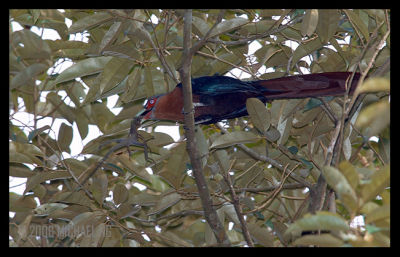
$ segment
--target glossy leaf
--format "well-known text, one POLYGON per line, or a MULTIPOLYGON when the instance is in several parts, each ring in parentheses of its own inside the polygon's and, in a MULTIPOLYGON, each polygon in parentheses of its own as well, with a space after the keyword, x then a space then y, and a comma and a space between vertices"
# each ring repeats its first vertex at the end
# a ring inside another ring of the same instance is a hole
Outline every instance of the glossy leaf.
POLYGON ((365 82, 357 88, 357 92, 361 94, 362 93, 380 92, 382 91, 389 92, 390 90, 390 82, 388 79, 384 78, 372 78, 365 80, 365 82))
POLYGON ((340 171, 333 167, 329 166, 325 166, 322 170, 322 174, 323 174, 327 182, 335 191, 338 194, 339 198, 350 212, 354 211, 357 207, 357 197, 355 192, 346 178, 340 171))
POLYGON ((14 76, 10 82, 10 89, 13 89, 29 83, 33 83, 35 81, 35 77, 40 74, 44 72, 49 67, 45 64, 39 63, 34 63, 23 70, 14 76))
POLYGON ((246 143, 256 141, 260 139, 259 137, 250 132, 238 131, 234 131, 234 132, 226 134, 220 136, 215 140, 214 141, 210 147, 211 148, 223 148, 238 144, 246 143))
POLYGON ((69 126, 64 123, 62 123, 58 134, 58 142, 61 150, 69 153, 70 151, 70 145, 72 141, 73 131, 72 132, 72 127, 69 126))
POLYGON ((307 246, 309 245, 321 247, 339 247, 343 245, 344 243, 342 240, 330 234, 322 234, 320 235, 309 235, 303 236, 297 239, 293 242, 293 245, 298 246, 307 246))
POLYGON ((133 65, 133 64, 130 60, 119 58, 113 58, 104 66, 104 70, 102 74, 100 85, 100 92, 105 93, 109 91, 115 87, 125 79, 133 65))
POLYGON ((295 233, 299 233, 302 231, 327 230, 332 231, 341 231, 345 232, 350 229, 345 220, 338 215, 330 212, 321 211, 313 215, 308 214, 306 215, 289 226, 285 233, 286 234, 295 233))
POLYGON ((111 57, 92 57, 94 58, 89 58, 81 61, 64 70, 56 79, 54 83, 56 83, 55 84, 64 82, 85 76, 91 75, 94 74, 101 72, 108 61, 110 61, 111 57))
POLYGON ((383 99, 378 102, 373 103, 361 110, 361 111, 355 123, 355 125, 358 129, 362 129, 366 132, 364 136, 370 137, 378 134, 385 128, 389 125, 390 121, 390 104, 387 99, 383 99))
POLYGON ((113 199, 115 204, 119 204, 125 202, 128 198, 128 191, 124 185, 122 184, 117 184, 114 189, 113 192, 113 199))
POLYGON ((366 223, 370 223, 378 221, 384 219, 390 218, 390 205, 383 205, 383 206, 376 208, 370 212, 367 213, 365 221, 366 223))
POLYGON ((104 200, 108 193, 108 179, 106 175, 107 174, 101 173, 103 174, 96 174, 96 175, 93 179, 93 181, 90 187, 90 188, 92 192, 93 196, 97 202, 101 205, 102 205, 104 200))
POLYGON ((251 118, 253 123, 256 127, 258 129, 263 133, 264 133, 269 129, 270 123, 270 112, 266 109, 265 104, 260 101, 259 99, 255 98, 248 98, 246 102, 246 107, 249 114, 251 118))
POLYGON ((359 175, 355 169, 350 162, 346 161, 342 161, 339 165, 339 169, 341 172, 346 178, 346 179, 353 189, 356 190, 357 187, 359 183, 359 175))
POLYGON ((226 33, 232 31, 232 30, 244 25, 244 24, 248 23, 248 20, 240 17, 237 17, 235 18, 223 21, 216 26, 212 31, 210 34, 210 37, 213 37, 223 33, 226 33))
POLYGON ((365 23, 361 20, 360 16, 356 14, 357 13, 353 10, 343 10, 354 25, 356 30, 357 30, 362 34, 365 39, 365 40, 369 40, 369 33, 368 28, 365 23))
POLYGON ((307 55, 323 47, 323 45, 318 37, 304 44, 299 45, 294 52, 292 61, 291 68, 293 68, 296 63, 302 58, 307 55))
POLYGON ((373 199, 379 194, 388 186, 389 186, 390 180, 390 167, 391 166, 387 165, 379 171, 375 172, 372 176, 369 183, 365 184, 362 189, 361 193, 364 204, 365 203, 373 199))
POLYGON ((339 24, 340 16, 338 10, 332 9, 323 9, 319 10, 319 16, 318 25, 316 29, 317 33, 321 40, 321 42, 325 43, 329 42, 332 37, 336 32, 339 24))
POLYGON ((273 238, 271 234, 267 228, 265 227, 260 227, 259 225, 252 223, 248 223, 247 225, 250 233, 253 238, 256 239, 256 242, 261 245, 265 247, 272 247, 273 245, 273 238))
POLYGON ((316 9, 310 9, 312 10, 307 10, 303 20, 301 28, 301 32, 303 36, 309 36, 309 37, 313 34, 317 27, 318 23, 319 11, 316 9))
POLYGON ((68 31, 69 34, 71 34, 84 31, 90 29, 94 27, 102 24, 112 19, 111 15, 105 12, 98 12, 94 14, 87 16, 77 21, 72 24, 68 31))
POLYGON ((149 215, 153 214, 157 214, 174 205, 181 199, 180 195, 177 193, 168 193, 164 196, 166 197, 161 198, 160 201, 158 201, 153 209, 148 213, 149 215))

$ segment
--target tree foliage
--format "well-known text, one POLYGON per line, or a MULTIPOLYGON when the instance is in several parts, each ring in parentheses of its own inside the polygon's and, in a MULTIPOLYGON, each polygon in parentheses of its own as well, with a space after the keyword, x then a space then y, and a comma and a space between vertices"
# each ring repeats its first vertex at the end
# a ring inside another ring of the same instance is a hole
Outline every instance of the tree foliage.
MULTIPOLYGON (((147 141, 152 162, 147 161, 142 147, 123 148, 111 154, 102 167, 85 185, 79 185, 113 145, 104 142, 126 137, 132 119, 141 108, 145 98, 171 91, 180 80, 177 70, 182 61, 184 10, 19 10, 9 10, 9 57, 9 176, 27 179, 24 194, 9 193, 9 211, 16 214, 9 219, 10 246, 216 246, 217 241, 205 218, 186 148, 183 128, 179 128, 182 139, 175 142, 170 135, 153 130, 159 125, 176 125, 168 121, 148 125, 138 133, 147 141), (85 145, 79 155, 66 158, 63 153, 70 153, 75 124, 81 140, 87 137, 90 125, 97 126, 102 134, 85 145), (61 39, 49 40, 33 32, 34 27, 56 30, 61 39), (117 116, 107 107, 107 96, 119 95, 115 107, 123 107, 117 116), (30 113, 33 124, 15 119, 16 113, 30 113), (60 73, 57 67, 68 60, 74 64, 60 73), (51 124, 39 127, 37 122, 46 117, 52 118, 51 124), (24 29, 13 32, 11 22, 18 22, 24 29), (58 131, 53 128, 55 119, 63 122, 58 131), (74 40, 79 35, 87 37, 87 42, 74 40), (146 188, 140 191, 136 184, 140 184, 146 188), (73 22, 67 27, 66 18, 73 22)), ((390 238, 390 11, 370 9, 338 10, 280 10, 212 10, 193 10, 192 45, 201 42, 192 59, 191 73, 193 77, 217 74, 233 76, 233 69, 252 79, 267 79, 298 74, 337 71, 356 71, 363 75, 355 95, 334 98, 277 100, 265 105, 256 99, 249 99, 246 105, 250 116, 225 121, 218 124, 196 126, 195 136, 203 170, 213 205, 232 246, 252 245, 257 246, 390 246, 390 238), (253 53, 247 54, 251 42, 258 42, 261 47, 253 53), (360 214, 366 223, 355 227, 351 222, 360 214), (317 190, 324 180, 328 186, 321 191, 317 190), (322 204, 318 207, 313 199, 322 199, 322 204)))

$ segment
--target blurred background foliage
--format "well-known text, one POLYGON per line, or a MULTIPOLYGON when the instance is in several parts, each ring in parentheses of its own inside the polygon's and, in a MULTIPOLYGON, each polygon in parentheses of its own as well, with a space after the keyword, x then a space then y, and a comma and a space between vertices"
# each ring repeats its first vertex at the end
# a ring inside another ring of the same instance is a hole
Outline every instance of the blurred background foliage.
MULTIPOLYGON (((9 12, 9 176, 27 179, 25 191, 20 195, 9 191, 9 246, 215 246, 215 238, 205 221, 186 150, 183 129, 180 128, 181 139, 175 142, 169 134, 153 131, 157 125, 173 126, 177 124, 165 122, 149 125, 139 132, 148 142, 152 162, 146 162, 142 148, 122 149, 112 154, 83 190, 75 191, 77 184, 101 159, 112 145, 100 147, 106 140, 127 137, 131 120, 141 108, 145 98, 171 91, 179 81, 178 67, 182 56, 183 10, 58 10, 16 9, 9 12), (64 157, 63 153, 70 153, 75 123, 82 140, 87 137, 89 124, 97 126, 102 134, 85 145, 78 156, 64 157), (46 39, 31 30, 35 27, 55 30, 61 39, 55 40, 46 39), (14 117, 21 112, 31 113, 33 125, 24 125, 14 117), (107 106, 107 97, 119 95, 115 106, 123 109, 115 115, 107 106), (73 62, 72 66, 58 73, 56 68, 67 60, 73 62), (39 128, 37 121, 49 116, 53 122, 39 128), (58 131, 54 130, 53 123, 57 119, 64 121, 58 131), (19 23, 24 29, 13 32, 11 22, 19 23), (80 34, 88 38, 87 42, 71 39, 80 34), (66 19, 73 22, 67 27, 66 19), (140 190, 134 183, 144 186, 140 190)), ((337 71, 358 71, 368 76, 358 91, 362 96, 361 106, 343 130, 340 148, 336 149, 337 163, 331 167, 323 165, 336 127, 333 117, 340 120, 352 98, 300 99, 274 101, 265 105, 253 99, 247 102, 250 116, 226 121, 216 125, 202 125, 197 128, 196 135, 204 171, 218 215, 233 246, 246 245, 224 176, 229 172, 233 186, 240 200, 250 234, 256 246, 390 246, 390 11, 378 9, 331 10, 275 9, 269 10, 223 9, 193 10, 192 41, 196 42, 205 36, 221 14, 224 19, 213 29, 208 42, 193 56, 192 77, 217 74, 242 77, 246 79, 267 79, 298 74, 337 71), (308 186, 315 184, 321 172, 336 197, 334 209, 328 207, 314 214, 307 213, 309 194, 308 186), (268 156, 285 168, 279 169, 259 157, 268 156), (249 55, 249 45, 256 41, 260 47, 249 55), (354 224, 355 217, 361 218, 362 224, 354 224)))

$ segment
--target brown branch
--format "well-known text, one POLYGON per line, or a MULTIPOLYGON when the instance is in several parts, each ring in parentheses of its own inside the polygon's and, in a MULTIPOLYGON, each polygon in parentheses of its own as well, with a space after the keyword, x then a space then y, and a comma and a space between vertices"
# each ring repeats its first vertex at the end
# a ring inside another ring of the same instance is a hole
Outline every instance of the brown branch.
POLYGON ((299 165, 298 163, 293 169, 288 172, 288 174, 285 174, 288 166, 288 164, 287 164, 284 169, 282 175, 282 180, 278 187, 273 191, 270 197, 268 197, 268 199, 258 207, 250 211, 246 212, 246 214, 248 214, 256 212, 266 208, 268 208, 268 207, 276 197, 281 190, 282 190, 286 180, 299 165))
POLYGON ((212 201, 206 181, 202 171, 201 158, 200 154, 197 149, 197 144, 195 138, 194 111, 192 97, 191 74, 191 65, 193 54, 191 51, 191 37, 192 15, 192 10, 185 10, 184 16, 183 51, 182 61, 179 70, 182 84, 184 108, 184 119, 185 133, 187 140, 187 151, 189 155, 192 166, 192 170, 199 193, 203 208, 205 218, 214 234, 219 245, 230 245, 229 240, 224 230, 224 226, 219 219, 215 209, 214 209, 212 201))
POLYGON ((238 196, 236 194, 234 188, 232 184, 231 178, 229 173, 233 166, 236 160, 237 159, 234 159, 231 164, 229 169, 228 170, 223 176, 225 183, 228 185, 232 200, 232 203, 235 209, 238 218, 241 225, 243 235, 249 247, 254 247, 254 244, 252 240, 248 229, 247 224, 244 218, 242 209, 240 205, 240 200, 238 196))
MULTIPOLYGON (((241 188, 235 189, 235 192, 248 192, 252 193, 267 192, 276 190, 280 185, 278 186, 274 185, 276 186, 268 186, 257 188, 241 188)), ((303 184, 299 183, 291 183, 289 184, 284 184, 281 188, 286 190, 289 189, 300 189, 305 187, 303 184)))

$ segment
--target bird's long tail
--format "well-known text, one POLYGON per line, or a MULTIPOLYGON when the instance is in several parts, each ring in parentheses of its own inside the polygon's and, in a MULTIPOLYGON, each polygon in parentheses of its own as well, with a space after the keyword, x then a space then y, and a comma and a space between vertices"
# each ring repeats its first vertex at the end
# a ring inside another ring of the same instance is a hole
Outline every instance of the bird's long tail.
MULTIPOLYGON (((296 98, 316 97, 333 96, 337 96, 344 95, 346 91, 346 81, 350 79, 352 72, 327 72, 325 73, 318 73, 285 77, 275 79, 254 81, 251 83, 255 86, 260 86, 264 92, 264 96, 269 100, 277 99, 296 98)), ((360 77, 360 73, 355 73, 349 92, 349 95, 353 93, 360 77)), ((351 85, 347 83, 349 87, 351 85)))

